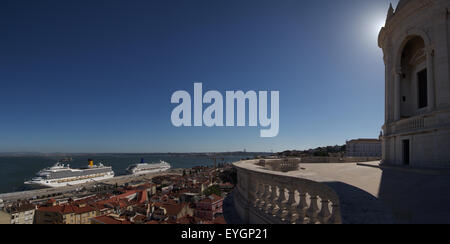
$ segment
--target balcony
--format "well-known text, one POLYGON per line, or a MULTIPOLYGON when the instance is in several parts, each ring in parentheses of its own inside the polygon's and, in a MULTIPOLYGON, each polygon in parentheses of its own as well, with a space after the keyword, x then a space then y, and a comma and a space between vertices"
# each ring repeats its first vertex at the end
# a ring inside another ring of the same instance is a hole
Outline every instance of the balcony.
POLYGON ((326 185, 321 183, 291 175, 288 169, 292 169, 298 171, 298 162, 279 160, 266 160, 262 162, 259 160, 251 160, 238 162, 233 165, 237 168, 238 184, 234 196, 234 201, 235 207, 240 217, 245 223, 258 224, 341 224, 342 222, 338 196, 336 192, 326 185), (275 164, 280 164, 280 170, 273 170, 275 164))
POLYGON ((442 127, 449 126, 449 123, 442 123, 442 121, 447 121, 450 117, 450 110, 437 110, 439 111, 434 111, 427 114, 406 118, 393 122, 389 123, 383 127, 385 136, 390 136, 410 132, 429 131, 438 129, 442 127))

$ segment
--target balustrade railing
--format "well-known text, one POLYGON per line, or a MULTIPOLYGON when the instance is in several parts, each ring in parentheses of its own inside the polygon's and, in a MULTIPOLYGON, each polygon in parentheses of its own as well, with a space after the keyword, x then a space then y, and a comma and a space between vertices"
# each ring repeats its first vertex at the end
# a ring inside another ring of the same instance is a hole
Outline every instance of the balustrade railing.
POLYGON ((238 173, 238 185, 234 196, 235 200, 235 204, 242 211, 238 211, 245 222, 250 223, 297 224, 338 224, 342 223, 338 195, 329 187, 324 184, 305 179, 279 174, 274 174, 270 172, 262 172, 236 166, 238 173))
POLYGON ((388 124, 384 126, 384 135, 388 135, 405 132, 405 131, 425 129, 429 129, 439 124, 437 114, 429 114, 425 115, 421 115, 409 118, 405 118, 401 120, 394 122, 388 124))
POLYGON ((407 130, 424 128, 424 119, 423 117, 419 117, 417 118, 411 118, 398 121, 396 126, 396 130, 400 132, 401 131, 407 130))

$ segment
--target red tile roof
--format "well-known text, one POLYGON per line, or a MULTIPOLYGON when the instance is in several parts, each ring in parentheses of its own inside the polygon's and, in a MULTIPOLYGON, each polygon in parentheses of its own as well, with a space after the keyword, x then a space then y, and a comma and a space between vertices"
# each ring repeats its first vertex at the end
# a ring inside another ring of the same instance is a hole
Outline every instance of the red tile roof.
POLYGON ((159 222, 155 220, 150 220, 152 221, 148 221, 144 224, 159 224, 159 222))
POLYGON ((105 224, 131 224, 131 222, 127 220, 123 219, 119 219, 109 216, 101 216, 93 218, 93 221, 98 223, 105 224))
POLYGON ((171 201, 172 202, 158 203, 159 202, 154 203, 155 206, 160 208, 164 208, 169 216, 175 216, 179 214, 183 209, 185 206, 186 208, 188 204, 186 203, 178 203, 171 201))
POLYGON ((209 196, 200 201, 200 202, 205 203, 215 203, 220 201, 224 199, 223 198, 214 194, 213 194, 209 196))
POLYGON ((42 212, 55 212, 59 213, 63 215, 75 213, 73 214, 81 214, 95 211, 96 210, 92 207, 88 205, 81 207, 74 205, 70 204, 66 204, 64 205, 60 205, 45 207, 40 207, 38 210, 42 212))

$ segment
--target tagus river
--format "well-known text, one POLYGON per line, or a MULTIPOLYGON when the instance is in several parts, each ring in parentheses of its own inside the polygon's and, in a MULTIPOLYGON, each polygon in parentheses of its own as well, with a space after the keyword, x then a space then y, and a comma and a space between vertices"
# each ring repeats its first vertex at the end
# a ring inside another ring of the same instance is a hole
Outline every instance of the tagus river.
MULTIPOLYGON (((113 154, 91 155, 66 156, 73 159, 69 164, 73 168, 77 168, 87 166, 89 159, 93 159, 95 164, 102 163, 107 166, 112 166, 116 175, 122 175, 126 173, 126 169, 129 165, 139 163, 141 158, 144 158, 146 162, 158 162, 162 160, 171 164, 172 168, 191 168, 197 166, 209 166, 214 165, 214 156, 217 163, 229 163, 256 156, 258 154, 246 153, 240 154, 225 155, 183 154, 113 154)), ((25 186, 23 182, 32 178, 40 170, 53 165, 59 160, 65 158, 64 156, 0 156, 0 193, 5 193, 19 191, 28 190, 30 186, 25 186)))

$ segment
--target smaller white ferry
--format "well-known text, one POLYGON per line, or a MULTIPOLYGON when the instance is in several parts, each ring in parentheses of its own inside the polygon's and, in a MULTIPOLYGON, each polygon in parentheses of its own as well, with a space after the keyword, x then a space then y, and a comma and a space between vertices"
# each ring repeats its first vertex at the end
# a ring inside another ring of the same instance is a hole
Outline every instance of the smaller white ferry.
POLYGON ((166 171, 170 169, 171 167, 172 166, 168 163, 163 161, 161 161, 158 163, 145 163, 143 158, 142 160, 141 158, 141 163, 132 165, 127 168, 127 172, 130 174, 135 175, 143 174, 156 173, 166 171))

